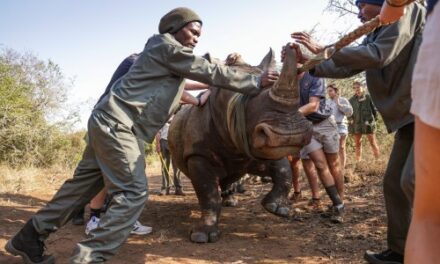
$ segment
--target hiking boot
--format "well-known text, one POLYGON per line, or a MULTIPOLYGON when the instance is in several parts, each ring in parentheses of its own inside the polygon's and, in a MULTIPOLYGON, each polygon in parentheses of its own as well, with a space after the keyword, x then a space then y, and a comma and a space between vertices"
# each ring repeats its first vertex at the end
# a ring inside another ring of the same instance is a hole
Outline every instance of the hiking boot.
POLYGON ((133 227, 133 230, 129 233, 132 234, 141 235, 145 235, 151 233, 152 231, 152 227, 148 226, 146 226, 142 225, 139 221, 136 221, 133 227))
POLYGON ((175 193, 174 194, 178 196, 185 196, 185 194, 182 189, 181 187, 177 187, 175 190, 175 193))
POLYGON ((343 215, 345 211, 345 207, 342 203, 341 205, 333 206, 332 207, 330 218, 330 221, 334 223, 343 223, 343 215))
POLYGON ((40 236, 35 229, 32 222, 31 218, 18 233, 11 239, 6 243, 5 250, 15 256, 20 255, 25 263, 30 264, 50 264, 55 263, 54 257, 50 255, 44 255, 44 248, 45 250, 44 242, 40 238, 40 236))
POLYGON ((84 208, 82 208, 79 212, 72 217, 72 224, 75 225, 84 225, 84 208))
POLYGON ((379 253, 375 253, 371 251, 367 250, 364 255, 364 259, 369 263, 372 264, 399 264, 403 263, 404 257, 403 255, 395 252, 389 249, 379 253))

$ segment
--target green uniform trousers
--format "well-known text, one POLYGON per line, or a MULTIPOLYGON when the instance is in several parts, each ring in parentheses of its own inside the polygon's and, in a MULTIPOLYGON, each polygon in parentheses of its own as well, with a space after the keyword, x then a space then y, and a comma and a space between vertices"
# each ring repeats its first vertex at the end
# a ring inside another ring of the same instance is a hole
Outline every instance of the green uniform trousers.
POLYGON ((414 130, 414 123, 411 123, 397 130, 394 141, 392 150, 384 178, 384 195, 387 214, 387 224, 388 222, 387 236, 388 248, 400 254, 404 254, 405 244, 412 214, 412 205, 414 193, 415 175, 413 146, 414 130))
POLYGON ((78 243, 70 260, 71 263, 97 263, 106 261, 115 254, 117 250, 127 238, 135 222, 139 217, 147 199, 147 180, 145 172, 145 158, 143 142, 135 137, 130 128, 114 120, 103 112, 94 109, 88 123, 88 129, 89 143, 84 152, 83 157, 75 171, 73 177, 65 182, 50 202, 33 217, 33 222, 36 229, 42 236, 46 236, 68 222, 77 208, 81 208, 93 198, 104 186, 104 181, 112 198, 106 213, 101 219, 98 228, 92 231, 90 237, 78 243))

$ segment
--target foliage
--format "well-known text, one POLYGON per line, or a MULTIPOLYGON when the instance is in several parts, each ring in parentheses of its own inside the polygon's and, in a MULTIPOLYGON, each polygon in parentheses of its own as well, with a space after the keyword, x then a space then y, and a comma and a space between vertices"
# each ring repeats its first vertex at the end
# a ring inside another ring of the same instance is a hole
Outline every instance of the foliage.
POLYGON ((326 11, 337 13, 340 17, 344 16, 348 14, 352 14, 356 15, 357 13, 357 8, 355 4, 355 0, 329 0, 326 9, 326 11))
POLYGON ((73 162, 78 160, 78 156, 84 146, 78 139, 83 132, 70 134, 60 128, 68 128, 68 120, 54 124, 49 123, 47 119, 64 110, 69 86, 58 65, 49 60, 45 63, 30 53, 21 54, 10 49, 5 49, 0 52, 0 143, 0 162, 16 167, 21 166, 32 166, 45 167, 55 164, 59 164, 71 166, 73 162))
MULTIPOLYGON (((344 79, 326 79, 326 85, 333 84, 338 88, 340 95, 348 99, 355 94, 352 87, 353 82, 356 80, 361 82, 365 81, 365 73, 360 73, 360 74, 344 79)), ((388 133, 385 126, 383 120, 380 115, 378 115, 376 135, 380 148, 384 150, 390 149, 392 147, 393 139, 393 135, 388 133)), ((347 142, 347 148, 349 152, 354 152, 354 142, 352 137, 348 137, 347 142)), ((368 144, 365 139, 362 144, 368 144)))

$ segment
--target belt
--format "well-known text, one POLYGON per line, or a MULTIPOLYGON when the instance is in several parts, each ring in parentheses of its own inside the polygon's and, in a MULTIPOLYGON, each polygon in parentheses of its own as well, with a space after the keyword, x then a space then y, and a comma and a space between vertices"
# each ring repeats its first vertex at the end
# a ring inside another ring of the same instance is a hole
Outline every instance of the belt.
POLYGON ((326 118, 321 120, 313 121, 311 122, 315 125, 316 124, 318 124, 328 119, 328 117, 326 118))

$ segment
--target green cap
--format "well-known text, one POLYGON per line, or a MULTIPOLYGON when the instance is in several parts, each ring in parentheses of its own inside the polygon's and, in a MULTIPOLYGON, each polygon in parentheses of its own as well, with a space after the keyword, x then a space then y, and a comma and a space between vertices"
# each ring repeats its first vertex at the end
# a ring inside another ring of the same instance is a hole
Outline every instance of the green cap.
POLYGON ((190 22, 199 21, 202 25, 202 21, 198 15, 192 10, 188 8, 184 7, 180 7, 174 9, 170 11, 161 18, 159 25, 159 34, 170 33, 175 33, 190 22))

